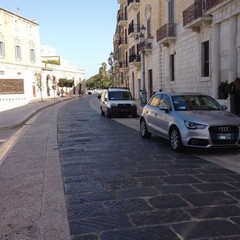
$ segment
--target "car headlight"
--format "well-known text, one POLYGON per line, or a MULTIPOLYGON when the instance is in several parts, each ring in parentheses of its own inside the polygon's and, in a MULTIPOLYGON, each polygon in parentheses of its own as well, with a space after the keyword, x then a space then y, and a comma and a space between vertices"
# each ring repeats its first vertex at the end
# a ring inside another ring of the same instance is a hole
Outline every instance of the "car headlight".
POLYGON ((197 129, 202 129, 206 128, 206 125, 201 124, 193 122, 188 121, 184 121, 185 125, 187 128, 192 130, 197 129))
POLYGON ((117 104, 115 103, 111 103, 111 107, 117 106, 117 104))

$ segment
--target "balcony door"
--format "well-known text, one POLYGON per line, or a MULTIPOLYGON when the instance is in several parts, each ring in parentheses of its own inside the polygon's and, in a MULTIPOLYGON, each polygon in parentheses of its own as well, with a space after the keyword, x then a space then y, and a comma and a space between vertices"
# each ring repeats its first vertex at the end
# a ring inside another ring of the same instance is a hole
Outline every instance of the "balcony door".
POLYGON ((175 22, 174 15, 174 0, 168 0, 168 23, 174 23, 175 22))

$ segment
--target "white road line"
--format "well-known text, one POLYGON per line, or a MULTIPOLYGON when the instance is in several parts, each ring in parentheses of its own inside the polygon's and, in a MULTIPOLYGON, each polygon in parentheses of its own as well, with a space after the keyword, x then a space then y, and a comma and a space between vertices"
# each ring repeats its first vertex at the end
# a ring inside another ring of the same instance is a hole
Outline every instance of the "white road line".
POLYGON ((33 117, 28 121, 28 122, 15 133, 7 140, 0 146, 0 165, 2 164, 8 153, 11 150, 18 140, 27 129, 30 125, 29 124, 35 121, 37 117, 37 115, 33 117))

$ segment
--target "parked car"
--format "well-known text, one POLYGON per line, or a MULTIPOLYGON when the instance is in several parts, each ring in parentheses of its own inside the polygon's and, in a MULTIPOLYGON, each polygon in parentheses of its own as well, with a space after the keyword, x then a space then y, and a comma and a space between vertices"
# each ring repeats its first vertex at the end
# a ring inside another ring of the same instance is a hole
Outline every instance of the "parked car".
POLYGON ((130 115, 135 118, 137 115, 137 106, 135 101, 133 98, 129 89, 123 88, 109 88, 102 91, 101 95, 97 95, 100 100, 100 105, 101 115, 105 115, 105 114, 110 118, 113 116, 121 115, 122 116, 126 116, 130 115))
POLYGON ((104 89, 94 89, 92 92, 92 94, 101 94, 103 90, 104 89))
POLYGON ((226 111, 227 107, 221 105, 211 97, 207 95, 195 93, 182 93, 156 92, 144 107, 140 119, 140 133, 142 137, 147 138, 154 134, 169 140, 171 147, 174 151, 180 151, 186 146, 192 147, 211 148, 240 148, 240 136, 239 132, 240 128, 240 118, 232 113, 226 111))
POLYGON ((91 95, 93 92, 93 90, 89 89, 87 89, 86 92, 86 94, 91 95))

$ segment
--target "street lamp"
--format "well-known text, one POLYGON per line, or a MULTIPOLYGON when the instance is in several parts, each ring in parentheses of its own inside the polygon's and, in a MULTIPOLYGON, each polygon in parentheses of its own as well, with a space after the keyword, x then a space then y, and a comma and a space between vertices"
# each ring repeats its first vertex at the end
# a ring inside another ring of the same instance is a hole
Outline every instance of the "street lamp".
POLYGON ((145 83, 145 58, 146 48, 148 48, 150 44, 152 44, 153 37, 152 37, 150 33, 146 40, 145 37, 146 29, 144 25, 142 25, 142 27, 140 29, 140 33, 138 37, 138 41, 140 46, 141 51, 142 65, 142 80, 143 84, 142 93, 141 102, 142 104, 146 104, 147 102, 147 93, 145 83))
POLYGON ((113 70, 114 60, 114 56, 113 52, 111 52, 109 57, 108 60, 108 64, 110 65, 111 69, 111 79, 113 82, 113 70))

